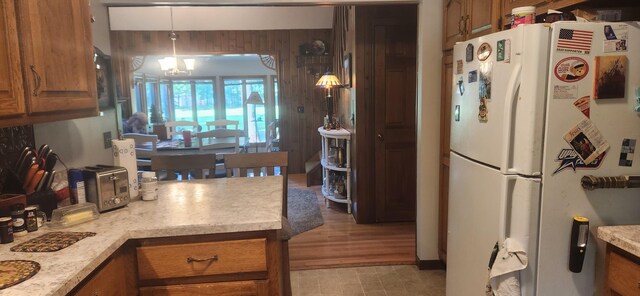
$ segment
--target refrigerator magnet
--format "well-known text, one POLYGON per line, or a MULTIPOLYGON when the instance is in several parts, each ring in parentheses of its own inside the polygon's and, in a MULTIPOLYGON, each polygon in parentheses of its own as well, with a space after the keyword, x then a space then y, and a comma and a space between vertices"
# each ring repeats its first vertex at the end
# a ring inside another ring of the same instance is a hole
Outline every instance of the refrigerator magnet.
POLYGON ((504 39, 502 40, 497 41, 496 50, 496 60, 499 61, 504 61, 505 59, 505 41, 504 39))
POLYGON ((558 154, 555 161, 560 163, 558 167, 552 174, 552 176, 566 169, 571 168, 575 173, 577 169, 595 169, 599 168, 601 164, 603 159, 606 155, 605 151, 589 164, 585 164, 583 160, 579 156, 577 152, 573 149, 563 148, 558 154))
POLYGON ((559 30, 559 34, 556 49, 559 52, 563 52, 575 54, 582 54, 589 55, 590 53, 593 36, 593 32, 589 31, 581 30, 567 29, 563 28, 559 30))
POLYGON ((608 99, 625 98, 626 86, 626 73, 628 66, 627 57, 623 55, 617 56, 595 56, 595 78, 593 88, 594 86, 594 99, 608 99))
POLYGON ((458 89, 458 94, 463 95, 464 95, 464 91, 465 91, 464 87, 463 76, 460 76, 457 83, 458 89))
POLYGON ((568 57, 561 60, 555 65, 554 70, 555 77, 560 80, 564 82, 576 82, 582 80, 588 74, 589 70, 589 66, 587 62, 583 59, 578 57, 568 57))
POLYGON ((605 39, 603 42, 603 52, 608 52, 627 51, 628 25, 624 24, 615 24, 613 25, 604 25, 603 32, 605 39))
POLYGON ((590 119, 584 119, 563 136, 564 140, 571 145, 585 163, 588 164, 595 160, 599 155, 607 150, 610 146, 606 141, 600 132, 590 119))
POLYGON ((481 98, 480 101, 479 111, 478 118, 480 122, 487 122, 488 120, 488 111, 486 103, 486 100, 481 98))
POLYGON ((484 61, 488 59, 492 52, 492 49, 490 45, 489 44, 485 42, 480 45, 477 52, 477 56, 479 61, 484 61))
POLYGON ((477 81, 478 75, 477 70, 473 70, 468 73, 468 83, 478 82, 477 81))
POLYGON ((572 85, 554 85, 553 88, 553 99, 574 99, 578 97, 578 86, 574 84, 570 84, 572 85))
POLYGON ((633 163, 633 159, 635 150, 636 143, 636 139, 625 139, 627 138, 623 139, 622 144, 619 161, 619 166, 624 166, 631 167, 633 163))
POLYGON ((466 58, 465 56, 466 62, 472 62, 473 60, 474 52, 474 48, 473 44, 468 44, 466 48, 466 58))
POLYGON ((456 63, 456 73, 457 75, 462 74, 463 74, 463 61, 461 60, 457 60, 456 63))
POLYGON ((486 62, 481 64, 479 82, 479 93, 480 99, 491 100, 491 84, 492 68, 493 62, 486 62))
POLYGON ((579 110, 588 118, 590 118, 590 96, 585 96, 578 99, 573 103, 575 107, 579 110))

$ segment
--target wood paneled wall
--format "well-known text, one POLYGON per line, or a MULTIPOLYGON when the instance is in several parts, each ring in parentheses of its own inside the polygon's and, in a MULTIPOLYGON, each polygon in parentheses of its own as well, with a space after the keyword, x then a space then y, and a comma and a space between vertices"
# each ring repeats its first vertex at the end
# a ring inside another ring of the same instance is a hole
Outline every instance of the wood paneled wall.
MULTIPOLYGON (((323 90, 314 87, 316 80, 331 64, 332 54, 317 56, 299 55, 299 46, 317 39, 330 42, 331 29, 315 29, 313 30, 275 30, 253 31, 198 31, 178 32, 179 38, 176 44, 176 49, 179 54, 210 54, 237 53, 270 54, 276 57, 279 83, 280 117, 280 148, 289 152, 289 169, 291 173, 303 173, 305 161, 320 150, 321 146, 317 128, 322 125, 323 118, 326 113, 326 107, 323 90), (303 107, 305 112, 298 112, 298 107, 303 107)), ((150 55, 167 54, 172 52, 171 43, 167 31, 111 31, 112 58, 119 99, 130 98, 130 85, 131 81, 129 69, 130 57, 138 55, 150 55)), ((330 49, 332 45, 328 44, 326 48, 330 49)))

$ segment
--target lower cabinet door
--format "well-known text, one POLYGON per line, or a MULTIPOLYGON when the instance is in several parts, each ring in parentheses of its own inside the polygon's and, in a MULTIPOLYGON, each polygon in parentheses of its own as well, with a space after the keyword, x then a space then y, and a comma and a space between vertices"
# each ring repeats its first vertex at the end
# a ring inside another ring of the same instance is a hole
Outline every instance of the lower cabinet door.
POLYGON ((190 296, 194 295, 205 296, 209 295, 226 296, 268 296, 268 281, 250 281, 228 282, 213 283, 191 284, 164 286, 140 287, 140 296, 190 296))

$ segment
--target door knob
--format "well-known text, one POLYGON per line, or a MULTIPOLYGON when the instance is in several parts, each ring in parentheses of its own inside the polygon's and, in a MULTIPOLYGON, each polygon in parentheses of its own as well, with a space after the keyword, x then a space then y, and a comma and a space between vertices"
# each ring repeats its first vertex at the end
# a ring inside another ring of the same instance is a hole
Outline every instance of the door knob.
POLYGON ((377 135, 377 139, 382 142, 384 141, 384 138, 382 134, 378 133, 377 135))

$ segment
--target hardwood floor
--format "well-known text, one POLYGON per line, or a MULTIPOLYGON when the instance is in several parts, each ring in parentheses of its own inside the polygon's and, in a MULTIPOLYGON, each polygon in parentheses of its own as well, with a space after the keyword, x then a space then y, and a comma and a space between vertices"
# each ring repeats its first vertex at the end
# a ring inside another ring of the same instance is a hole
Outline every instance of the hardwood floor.
POLYGON ((346 205, 330 202, 329 207, 326 206, 321 191, 321 186, 306 187, 305 174, 289 174, 289 187, 313 190, 316 194, 324 220, 324 225, 307 232, 298 235, 289 241, 290 259, 291 270, 318 269, 322 268, 356 266, 415 264, 416 254, 415 223, 396 223, 356 224, 351 215, 347 214, 346 205))

